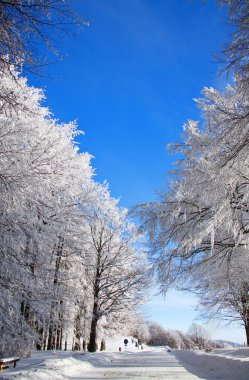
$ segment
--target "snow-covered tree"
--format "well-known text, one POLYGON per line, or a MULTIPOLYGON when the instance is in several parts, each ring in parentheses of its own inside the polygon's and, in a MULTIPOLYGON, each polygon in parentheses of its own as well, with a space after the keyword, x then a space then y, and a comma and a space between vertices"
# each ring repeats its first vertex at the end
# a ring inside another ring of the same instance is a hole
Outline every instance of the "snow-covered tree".
POLYGON ((247 245, 248 223, 248 153, 247 145, 239 146, 242 139, 246 140, 249 124, 244 122, 243 118, 247 111, 247 103, 242 95, 229 87, 225 93, 220 93, 212 89, 205 89, 203 93, 205 97, 197 102, 203 111, 204 123, 199 129, 196 122, 189 121, 184 127, 183 143, 174 144, 173 148, 183 157, 176 168, 175 177, 172 181, 170 191, 161 195, 161 202, 143 205, 139 210, 145 231, 149 232, 150 240, 150 254, 163 284, 169 285, 180 275, 202 263, 207 263, 224 259, 229 260, 237 251, 247 245), (240 113, 241 123, 236 122, 240 113))
POLYGON ((138 257, 135 251, 135 246, 138 236, 135 226, 127 220, 127 211, 117 207, 117 200, 111 198, 109 194, 104 191, 94 211, 94 218, 89 225, 89 240, 87 249, 93 256, 87 266, 87 276, 91 279, 92 285, 92 315, 90 335, 88 349, 91 351, 96 351, 97 331, 98 322, 104 317, 112 314, 112 318, 122 312, 130 312, 138 303, 142 301, 142 296, 145 283, 145 267, 142 259, 138 257))
POLYGON ((79 154, 73 140, 77 133, 75 124, 59 125, 52 117, 48 109, 41 106, 43 95, 41 91, 28 86, 26 80, 19 77, 13 70, 11 74, 7 71, 0 77, 0 92, 13 94, 13 99, 18 99, 19 108, 12 107, 1 96, 0 103, 1 144, 0 167, 1 217, 0 221, 1 257, 1 342, 1 352, 12 354, 19 351, 19 342, 25 342, 24 346, 29 350, 35 340, 40 341, 40 336, 45 334, 44 325, 50 325, 51 318, 60 319, 64 302, 65 287, 62 286, 71 275, 70 271, 72 255, 78 252, 84 238, 84 224, 82 218, 83 209, 91 203, 89 192, 91 185, 92 170, 89 164, 90 155, 86 154, 79 154))
POLYGON ((223 64, 223 67, 230 72, 241 77, 240 85, 239 89, 242 91, 247 90, 249 83, 249 30, 248 26, 249 20, 249 9, 247 1, 241 0, 218 0, 217 2, 221 5, 226 6, 228 11, 228 20, 231 27, 231 30, 228 41, 219 55, 220 60, 223 64))
POLYGON ((0 124, 1 128, 0 141, 1 146, 0 159, 0 191, 1 195, 0 236, 1 245, 0 254, 1 263, 0 272, 1 303, 0 314, 0 355, 27 354, 35 344, 38 349, 61 349, 63 340, 66 340, 69 333, 74 334, 75 347, 81 347, 81 339, 90 340, 90 348, 96 338, 97 324, 103 329, 112 330, 104 324, 111 320, 118 325, 124 319, 122 313, 131 311, 141 301, 145 270, 143 257, 137 253, 139 249, 138 236, 135 226, 127 220, 127 211, 118 207, 118 201, 111 198, 107 185, 101 185, 93 181, 89 153, 79 153, 75 140, 78 133, 75 123, 59 124, 52 116, 48 109, 42 106, 44 96, 42 91, 28 86, 26 79, 20 77, 13 68, 10 74, 8 69, 3 76, 0 71, 0 94, 12 95, 13 102, 18 98, 18 108, 0 96, 0 124))
POLYGON ((209 336, 208 333, 204 327, 196 323, 192 323, 188 330, 188 334, 194 344, 200 349, 204 348, 209 340, 209 336))
MULTIPOLYGON (((174 283, 181 289, 192 289, 196 286, 204 295, 208 283, 216 302, 215 306, 229 310, 228 304, 222 303, 219 281, 213 281, 212 272, 222 278, 228 294, 232 283, 237 294, 237 300, 244 309, 241 313, 231 306, 246 326, 245 319, 247 313, 245 309, 246 302, 238 300, 240 292, 244 293, 244 284, 248 282, 239 271, 234 276, 234 271, 225 268, 236 268, 239 259, 247 268, 248 258, 247 250, 248 244, 249 176, 248 167, 248 155, 249 151, 248 140, 249 127, 248 110, 248 91, 240 91, 240 78, 236 79, 234 88, 228 86, 226 90, 222 93, 210 88, 205 88, 203 92, 204 98, 196 100, 202 112, 204 121, 200 127, 197 122, 189 121, 185 124, 181 143, 172 144, 170 148, 179 154, 180 159, 176 164, 169 191, 162 192, 160 202, 147 204, 140 207, 138 212, 141 218, 144 231, 148 232, 149 240, 150 257, 154 265, 155 271, 161 283, 161 290, 164 291, 174 283), (237 275, 239 280, 236 286, 233 282, 237 275), (221 297, 221 303, 217 303, 217 297, 221 297), (203 276, 204 282, 202 288, 201 281, 203 276)), ((207 292, 207 297, 212 294, 207 292)))
POLYGON ((150 336, 148 340, 147 339, 147 344, 153 346, 163 346, 165 345, 175 349, 190 349, 194 347, 195 345, 194 341, 191 338, 188 334, 184 334, 183 332, 178 330, 166 329, 157 323, 153 322, 149 322, 148 325, 149 332, 150 336))
POLYGON ((203 98, 197 100, 204 121, 201 125, 194 121, 188 121, 184 126, 184 132, 180 143, 171 144, 170 149, 179 154, 179 160, 176 164, 169 190, 161 192, 160 202, 147 204, 137 207, 143 230, 148 233, 149 245, 149 254, 163 291, 173 284, 184 290, 195 290, 200 296, 200 303, 210 316, 218 313, 225 314, 229 312, 241 319, 247 330, 248 320, 248 292, 247 288, 248 280, 247 273, 237 269, 243 265, 248 266, 249 198, 249 173, 248 169, 249 145, 249 130, 248 41, 248 3, 238 0, 221 0, 220 3, 228 6, 230 18, 235 28, 231 40, 223 52, 227 64, 226 69, 232 69, 235 75, 233 88, 229 85, 223 93, 211 88, 204 88, 203 98))
POLYGON ((130 327, 130 335, 137 339, 138 339, 139 342, 144 343, 148 342, 148 341, 150 338, 150 334, 148 325, 144 320, 142 316, 136 313, 132 315, 130 327))
POLYGON ((241 250, 238 256, 232 260, 219 263, 218 265, 214 263, 211 267, 208 266, 199 268, 191 273, 186 280, 186 287, 195 293, 199 299, 199 308, 202 318, 218 318, 226 323, 237 322, 242 322, 245 329, 247 340, 247 344, 249 344, 249 301, 248 262, 247 251, 242 252, 241 250))

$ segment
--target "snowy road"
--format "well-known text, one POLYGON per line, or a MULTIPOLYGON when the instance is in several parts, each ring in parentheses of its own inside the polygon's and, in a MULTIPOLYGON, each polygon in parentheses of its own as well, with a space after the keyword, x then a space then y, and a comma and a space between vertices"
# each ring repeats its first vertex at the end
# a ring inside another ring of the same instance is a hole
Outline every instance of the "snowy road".
MULTIPOLYGON (((164 351, 160 351, 158 352, 144 352, 133 354, 135 353, 124 353, 118 357, 112 359, 112 361, 107 368, 106 363, 104 369, 100 367, 94 376, 103 376, 104 378, 121 379, 146 379, 189 380, 195 380, 200 378, 187 371, 181 363, 171 354, 164 351)), ((93 379, 102 378, 100 377, 92 377, 93 374, 88 373, 89 377, 82 377, 82 379, 90 378, 93 379)))
POLYGON ((68 379, 72 380, 101 379, 109 379, 126 380, 137 379, 146 380, 150 379, 183 380, 193 380, 202 379, 187 370, 173 354, 168 353, 166 349, 155 349, 152 351, 130 352, 114 353, 98 353, 71 357, 58 355, 58 357, 55 356, 51 359, 46 359, 43 363, 39 356, 34 355, 33 364, 29 363, 29 361, 21 363, 15 370, 10 370, 0 375, 0 379, 12 379, 25 380, 29 379, 36 380, 60 380, 68 379))
POLYGON ((140 379, 147 380, 152 379, 157 380, 195 380, 199 379, 206 380, 249 380, 249 348, 218 350, 208 354, 202 351, 180 350, 174 350, 168 354, 166 349, 162 347, 160 348, 148 348, 144 351, 114 352, 97 352, 92 354, 76 355, 72 352, 34 352, 31 358, 23 359, 19 361, 16 369, 10 368, 0 373, 0 379, 11 380, 79 380, 96 379, 136 380, 140 379))

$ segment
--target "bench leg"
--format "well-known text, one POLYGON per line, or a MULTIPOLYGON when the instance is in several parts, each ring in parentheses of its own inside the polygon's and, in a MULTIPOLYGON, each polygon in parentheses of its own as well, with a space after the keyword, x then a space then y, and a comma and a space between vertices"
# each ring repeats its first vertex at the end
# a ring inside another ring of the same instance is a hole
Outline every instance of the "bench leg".
POLYGON ((16 361, 14 361, 14 369, 16 366, 16 361))
POLYGON ((0 371, 2 371, 3 364, 0 364, 0 371))

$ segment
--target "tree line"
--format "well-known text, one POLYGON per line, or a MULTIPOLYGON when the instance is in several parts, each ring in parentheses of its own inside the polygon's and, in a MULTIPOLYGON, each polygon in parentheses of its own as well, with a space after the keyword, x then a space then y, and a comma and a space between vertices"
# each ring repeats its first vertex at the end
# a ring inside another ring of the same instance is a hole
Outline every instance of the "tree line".
POLYGON ((45 97, 43 91, 28 85, 28 81, 23 75, 24 71, 31 73, 43 63, 33 46, 38 40, 54 52, 49 32, 59 30, 65 24, 83 25, 87 24, 73 14, 67 1, 61 0, 29 1, 0 0, 1 23, 0 32, 0 188, 1 195, 0 230, 0 287, 1 291, 0 310, 0 356, 28 355, 32 348, 53 350, 71 348, 97 350, 97 340, 117 331, 121 332, 136 319, 139 305, 143 298, 143 289, 146 285, 146 259, 141 251, 138 231, 127 215, 127 211, 118 206, 118 200, 111 197, 107 183, 100 184, 94 180, 90 153, 79 153, 77 137, 81 132, 75 123, 59 123, 44 105, 45 97))
POLYGON ((221 342, 213 341, 210 339, 209 335, 204 327, 197 323, 192 323, 186 334, 179 330, 165 329, 160 324, 153 322, 149 322, 147 326, 148 326, 148 332, 149 334, 146 341, 148 345, 153 346, 167 346, 171 349, 203 349, 210 350, 214 348, 224 348, 225 344, 221 342))
POLYGON ((75 123, 59 124, 51 115, 50 111, 41 105, 44 96, 41 90, 28 86, 26 79, 21 77, 13 70, 1 73, 0 92, 5 95, 0 101, 1 117, 0 189, 1 193, 1 251, 0 284, 1 288, 0 329, 0 354, 19 354, 31 349, 34 341, 38 349, 61 349, 67 330, 73 325, 74 342, 80 347, 82 338, 88 341, 90 351, 96 351, 97 329, 110 330, 123 321, 123 314, 132 314, 143 297, 145 258, 139 253, 137 248, 139 236, 136 227, 128 219, 126 210, 118 207, 118 201, 110 196, 107 184, 101 184, 94 182, 89 153, 79 153, 75 138, 79 132, 75 123), (9 103, 4 101, 5 96, 18 99, 18 106, 11 107, 9 103))

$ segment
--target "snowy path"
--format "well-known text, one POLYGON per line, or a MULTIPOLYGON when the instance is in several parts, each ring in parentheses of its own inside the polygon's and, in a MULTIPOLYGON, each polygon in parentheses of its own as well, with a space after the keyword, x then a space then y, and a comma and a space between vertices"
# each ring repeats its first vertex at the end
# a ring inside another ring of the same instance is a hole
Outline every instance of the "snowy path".
POLYGON ((80 380, 95 379, 138 380, 147 380, 152 379, 157 380, 196 380, 200 379, 205 380, 249 380, 249 350, 245 349, 221 351, 210 353, 175 350, 169 354, 165 348, 154 349, 137 352, 100 352, 92 354, 80 355, 72 356, 72 352, 59 352, 54 355, 48 352, 34 353, 31 358, 21 360, 18 364, 18 368, 5 370, 0 375, 0 379, 11 380, 80 380))
MULTIPOLYGON (((157 352, 151 352, 129 353, 122 353, 119 357, 113 358, 107 369, 106 363, 104 368, 99 367, 97 373, 105 378, 122 379, 160 379, 171 380, 169 379, 184 380, 196 380, 198 378, 187 371, 175 357, 165 351, 161 351, 157 352)), ((81 378, 85 380, 85 377, 81 378)))
POLYGON ((52 379, 57 380, 68 379, 72 380, 87 379, 112 379, 129 380, 134 379, 187 380, 196 380, 200 378, 187 371, 184 367, 172 354, 160 349, 161 350, 148 351, 136 353, 132 352, 112 353, 100 353, 84 356, 57 358, 46 360, 43 365, 39 359, 33 363, 34 370, 30 371, 30 365, 26 365, 22 368, 16 369, 4 374, 0 375, 1 379, 15 379, 22 380, 26 379, 39 380, 52 379), (85 359, 87 356, 87 362, 85 359))

